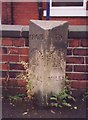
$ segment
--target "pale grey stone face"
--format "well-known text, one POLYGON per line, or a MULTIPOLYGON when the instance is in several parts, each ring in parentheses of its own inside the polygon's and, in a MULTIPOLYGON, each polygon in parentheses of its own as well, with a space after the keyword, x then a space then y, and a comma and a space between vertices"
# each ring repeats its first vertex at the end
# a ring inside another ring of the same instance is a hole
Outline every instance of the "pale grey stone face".
POLYGON ((32 78, 31 76, 32 83, 34 87, 34 92, 36 93, 40 91, 41 96, 45 96, 51 93, 51 92, 57 94, 61 91, 62 87, 62 83, 64 78, 65 78, 65 74, 66 60, 67 40, 68 34, 68 22, 58 21, 45 21, 35 20, 31 20, 30 22, 29 46, 30 50, 29 54, 30 62, 30 68, 32 72, 32 78))

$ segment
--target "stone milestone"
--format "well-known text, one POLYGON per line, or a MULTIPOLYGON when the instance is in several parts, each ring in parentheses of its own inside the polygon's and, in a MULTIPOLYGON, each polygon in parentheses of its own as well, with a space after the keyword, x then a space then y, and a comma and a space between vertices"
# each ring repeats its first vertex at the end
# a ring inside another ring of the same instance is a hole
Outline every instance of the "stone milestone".
POLYGON ((59 94, 63 86, 62 85, 63 79, 65 79, 66 60, 67 43, 68 35, 68 22, 64 21, 52 21, 36 20, 32 20, 30 21, 29 38, 29 47, 30 51, 29 58, 30 69, 32 74, 31 77, 32 84, 33 86, 33 90, 37 96, 37 101, 38 105, 42 106, 46 104, 45 102, 48 97, 51 93, 59 94))

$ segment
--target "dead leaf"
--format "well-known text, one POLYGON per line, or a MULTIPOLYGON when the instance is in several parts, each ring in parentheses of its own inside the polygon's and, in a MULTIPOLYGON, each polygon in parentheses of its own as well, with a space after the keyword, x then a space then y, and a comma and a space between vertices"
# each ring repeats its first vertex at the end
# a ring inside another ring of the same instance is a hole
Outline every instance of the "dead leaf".
POLYGON ((55 114, 56 113, 52 110, 51 109, 51 113, 55 114))
POLYGON ((22 114, 23 115, 27 115, 29 113, 27 111, 22 114))

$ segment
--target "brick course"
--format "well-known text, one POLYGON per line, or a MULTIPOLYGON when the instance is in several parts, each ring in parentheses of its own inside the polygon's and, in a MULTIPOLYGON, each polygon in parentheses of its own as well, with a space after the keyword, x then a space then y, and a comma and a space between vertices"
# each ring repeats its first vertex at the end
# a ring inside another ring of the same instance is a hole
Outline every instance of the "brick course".
POLYGON ((6 39, 2 39, 2 45, 5 46, 12 46, 13 45, 12 38, 4 38, 6 39))
MULTIPOLYGON (((79 47, 81 44, 81 40, 75 39, 76 40, 73 39, 69 41, 69 47, 79 47)), ((84 45, 84 42, 83 43, 84 45)))
POLYGON ((2 78, 2 83, 5 89, 6 87, 9 91, 11 89, 13 90, 14 88, 16 93, 18 90, 21 92, 23 92, 22 87, 23 87, 25 87, 26 83, 26 81, 22 80, 18 80, 20 79, 16 77, 21 73, 21 71, 22 73, 24 69, 20 62, 23 61, 28 62, 29 60, 28 56, 29 54, 29 49, 28 45, 29 46, 28 42, 29 40, 25 38, 3 38, 2 41, 2 46, 4 46, 0 48, 0 54, 2 63, 0 63, 0 69, 2 72, 2 74, 0 78, 2 78), (22 88, 18 89, 18 87, 20 87, 22 88))
POLYGON ((84 57, 72 56, 74 57, 70 56, 67 56, 67 64, 84 64, 84 57))
POLYGON ((73 54, 75 55, 84 56, 88 55, 88 49, 86 48, 77 48, 73 49, 73 54))
MULTIPOLYGON (((72 83, 73 88, 75 84, 75 87, 83 88, 82 87, 82 81, 80 84, 80 82, 81 81, 85 80, 83 81, 85 81, 88 80, 88 64, 87 66, 88 62, 88 56, 87 58, 88 52, 88 45, 87 43, 88 39, 70 39, 68 42, 67 58, 67 62, 66 73, 67 77, 73 82, 74 81, 74 83, 72 83), (78 84, 78 80, 79 82, 79 84, 78 86, 77 84, 76 86, 76 82, 78 84), (80 86, 80 85, 81 84, 81 87, 80 86)), ((83 82, 83 83, 84 85, 85 83, 83 82)))
MULTIPOLYGON (((28 62, 29 60, 28 56, 29 54, 29 48, 27 43, 30 43, 28 42, 29 40, 25 38, 20 39, 22 38, 3 38, 4 44, 4 46, 2 48, 2 64, 0 64, 1 67, 0 68, 2 67, 2 73, 3 83, 5 85, 9 84, 7 85, 10 87, 14 86, 16 90, 16 87, 25 87, 25 83, 27 83, 23 80, 19 80, 18 78, 16 78, 18 74, 22 72, 24 69, 22 65, 19 63, 22 61, 28 62), (18 41, 18 43, 16 46, 16 42, 18 41), (4 83, 5 80, 5 84, 4 83)), ((84 39, 69 39, 68 42, 67 57, 66 74, 66 75, 71 82, 71 86, 74 88, 81 88, 85 87, 86 82, 82 82, 80 83, 80 81, 86 81, 88 78, 88 65, 85 64, 88 64, 88 58, 86 52, 84 52, 85 48, 85 44, 84 46, 82 46, 84 39), (74 51, 79 50, 80 50, 80 46, 82 52, 78 52, 79 54, 74 54, 74 51), (80 57, 79 53, 80 54, 82 55, 80 57), (78 83, 79 80, 79 85, 78 83), (83 83, 83 87, 82 84, 82 83, 83 83)))
POLYGON ((84 89, 88 88, 88 82, 84 81, 86 80, 80 81, 74 80, 76 81, 71 81, 71 84, 69 84, 73 87, 71 88, 80 89, 84 89))

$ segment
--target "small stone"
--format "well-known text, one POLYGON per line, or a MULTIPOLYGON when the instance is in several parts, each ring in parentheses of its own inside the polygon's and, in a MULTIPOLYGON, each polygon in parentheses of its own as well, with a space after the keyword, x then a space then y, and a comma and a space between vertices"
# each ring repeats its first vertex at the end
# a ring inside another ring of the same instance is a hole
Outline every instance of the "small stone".
POLYGON ((29 112, 25 112, 21 115, 27 115, 28 113, 29 112))
POLYGON ((14 103, 13 106, 14 107, 15 107, 14 103))
POLYGON ((74 109, 78 109, 76 105, 74 108, 74 109))

